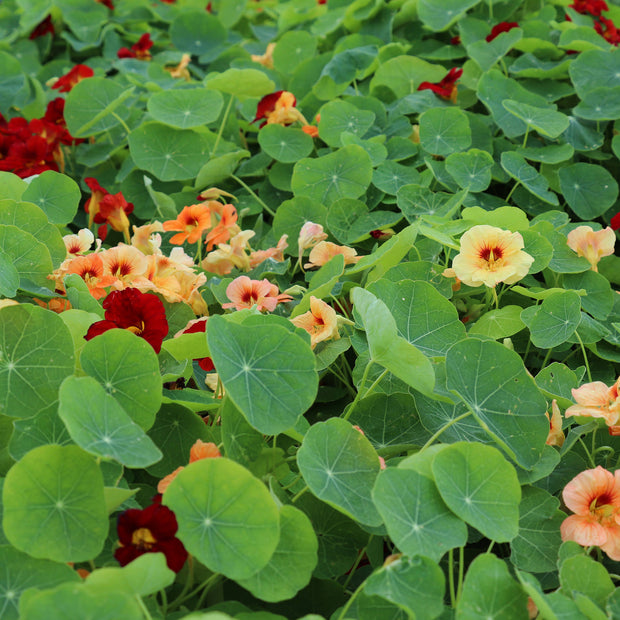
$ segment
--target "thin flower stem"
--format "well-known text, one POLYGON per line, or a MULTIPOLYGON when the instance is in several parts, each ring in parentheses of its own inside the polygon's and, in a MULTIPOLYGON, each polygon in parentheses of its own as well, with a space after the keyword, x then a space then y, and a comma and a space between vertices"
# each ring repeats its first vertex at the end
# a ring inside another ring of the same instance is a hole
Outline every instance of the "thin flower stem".
POLYGON ((595 461, 593 456, 590 452, 588 448, 582 438, 583 437, 579 437, 578 439, 587 455, 591 465, 593 469, 594 468, 596 467, 595 461))
POLYGON ((167 594, 166 593, 165 588, 162 588, 159 592, 159 593, 161 597, 161 611, 164 618, 165 618, 166 614, 167 614, 168 606, 167 594))
POLYGON ((448 562, 448 569, 449 587, 451 607, 454 609, 456 606, 456 594, 454 578, 454 562, 453 551, 452 547, 449 551, 448 562))
POLYGON ((205 587, 199 599, 197 604, 196 609, 201 609, 205 599, 212 587, 218 583, 223 579, 223 576, 219 574, 215 574, 205 583, 205 587))
MULTIPOLYGON (((301 473, 299 473, 293 480, 292 482, 286 485, 281 487, 283 491, 284 490, 287 490, 295 485, 302 477, 301 473)), ((292 456, 294 457, 290 457, 291 460, 295 460, 297 456, 292 456)), ((290 459, 286 459, 287 462, 290 459)))
POLYGON ((194 582, 194 567, 193 558, 190 554, 188 557, 188 576, 183 588, 179 595, 168 605, 167 605, 169 609, 173 609, 177 607, 180 603, 184 601, 188 592, 191 588, 194 582))
POLYGON ((358 567, 374 535, 371 535, 368 540, 367 544, 361 549, 353 565, 350 570, 346 580, 343 585, 343 590, 346 590, 358 567))
POLYGON ((459 567, 457 588, 456 599, 456 604, 458 605, 460 598, 462 590, 463 583, 464 569, 464 547, 459 547, 459 567))
POLYGON ((292 503, 295 503, 303 494, 309 490, 309 487, 306 485, 304 488, 295 495, 293 497, 291 500, 292 503))
POLYGON ((553 350, 553 346, 552 348, 548 349, 547 353, 541 365, 541 370, 544 369, 550 357, 553 350))
POLYGON ((342 609, 336 620, 343 620, 346 616, 347 613, 353 602, 362 590, 365 584, 365 579, 358 587, 349 599, 342 609))
POLYGON ((579 342, 584 359, 584 363, 585 363, 588 380, 591 384, 592 380, 592 377, 589 364, 587 355, 584 344, 582 340, 577 331, 574 332, 574 333, 579 342))
POLYGON ((231 95, 221 123, 217 134, 212 153, 214 155, 216 154, 218 146, 222 136, 224 127, 227 121, 232 105, 234 99, 234 95, 231 95))
POLYGON ((136 594, 135 599, 142 611, 146 620, 153 620, 151 615, 142 598, 140 595, 136 594))
POLYGON ((424 445, 419 452, 421 452, 434 443, 435 441, 443 432, 456 423, 469 416, 473 413, 469 411, 453 419, 438 430, 424 445))
POLYGON ((508 195, 506 196, 505 201, 507 203, 508 203, 512 195, 519 185, 521 184, 520 181, 517 181, 513 186, 508 195))
POLYGON ((491 553, 492 550, 495 544, 495 541, 493 540, 491 540, 488 548, 487 549, 486 553, 491 553))
POLYGON ((112 112, 111 115, 112 116, 117 119, 126 132, 127 136, 128 137, 131 132, 130 128, 128 126, 124 121, 116 112, 112 112))
POLYGON ((275 212, 250 188, 247 184, 235 175, 231 175, 231 178, 237 182, 249 192, 254 198, 272 217, 275 216, 275 212))

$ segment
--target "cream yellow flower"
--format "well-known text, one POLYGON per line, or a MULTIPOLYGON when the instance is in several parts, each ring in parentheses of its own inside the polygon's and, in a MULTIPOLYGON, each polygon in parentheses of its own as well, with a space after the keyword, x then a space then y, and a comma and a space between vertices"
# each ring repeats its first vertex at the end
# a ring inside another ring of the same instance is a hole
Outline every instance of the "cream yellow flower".
POLYGON ((524 245, 522 236, 517 232, 512 232, 488 225, 477 225, 465 232, 461 238, 460 252, 453 260, 452 267, 457 278, 466 285, 475 287, 484 285, 491 288, 502 282, 512 284, 522 279, 528 272, 534 261, 533 257, 522 250, 524 245))
POLYGON ((568 246, 573 250, 581 257, 585 257, 590 262, 592 271, 598 271, 597 265, 602 257, 613 254, 616 238, 614 230, 609 226, 603 230, 595 231, 589 226, 579 226, 573 230, 568 234, 567 241, 568 246))

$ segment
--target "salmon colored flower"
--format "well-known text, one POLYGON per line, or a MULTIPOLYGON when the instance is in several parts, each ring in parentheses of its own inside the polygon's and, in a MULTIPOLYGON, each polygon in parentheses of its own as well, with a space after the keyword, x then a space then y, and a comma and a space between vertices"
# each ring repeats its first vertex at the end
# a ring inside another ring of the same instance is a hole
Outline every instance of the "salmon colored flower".
POLYGON ((267 124, 279 124, 285 126, 293 123, 299 121, 304 125, 310 125, 307 121, 296 107, 296 99, 293 94, 287 91, 277 91, 263 97, 258 103, 256 116, 252 122, 253 123, 261 119, 265 119, 260 126, 260 128, 267 124))
POLYGON ((579 474, 564 488, 562 496, 565 504, 574 514, 566 518, 561 525, 562 541, 572 540, 583 546, 598 546, 613 560, 620 561, 620 469, 613 474, 600 466, 587 470, 579 474))
POLYGON ((311 296, 310 299, 310 311, 290 319, 294 325, 308 332, 311 337, 311 347, 314 348, 319 342, 331 339, 339 339, 337 315, 334 309, 321 299, 311 296))
POLYGON ((479 286, 484 285, 491 288, 502 282, 512 284, 522 279, 528 272, 535 259, 521 249, 524 247, 522 236, 517 232, 511 232, 487 225, 477 225, 465 232, 461 238, 460 245, 460 252, 453 260, 452 267, 457 278, 468 286, 479 286))
POLYGON ((168 332, 168 325, 163 304, 159 298, 151 294, 143 293, 133 287, 118 291, 112 291, 103 302, 103 307, 105 311, 105 319, 92 324, 84 338, 89 340, 111 329, 118 328, 128 330, 147 341, 153 348, 156 353, 160 352, 163 340, 168 332))
POLYGON ((507 32, 514 28, 519 26, 517 22, 508 22, 504 21, 495 25, 492 29, 490 34, 486 37, 486 41, 489 42, 493 41, 496 37, 505 32, 507 32))
POLYGON ((281 237, 276 246, 265 250, 252 251, 249 256, 250 268, 252 269, 260 264, 269 258, 280 263, 284 260, 283 252, 288 246, 287 240, 288 235, 284 234, 281 237))
POLYGON ((595 232, 590 226, 579 226, 568 233, 567 240, 567 245, 581 257, 585 257, 591 265, 592 271, 598 271, 597 265, 601 258, 613 254, 616 238, 615 231, 610 227, 595 232))
POLYGON ((142 35, 137 43, 131 46, 131 50, 125 47, 122 47, 118 50, 117 55, 119 59, 128 58, 134 58, 147 61, 152 59, 150 51, 153 45, 153 41, 150 38, 149 32, 142 35))
POLYGON ((129 509, 119 515, 117 526, 117 531, 120 547, 115 551, 114 556, 122 567, 143 554, 161 552, 165 555, 169 569, 177 573, 181 570, 188 556, 183 544, 175 535, 178 529, 177 520, 172 510, 161 504, 160 498, 143 510, 135 509, 129 509))
POLYGON ((231 240, 229 244, 221 243, 216 250, 209 252, 201 264, 202 268, 206 271, 220 275, 225 275, 231 272, 235 268, 245 271, 250 271, 250 266, 249 257, 246 251, 248 247, 249 241, 256 233, 251 230, 244 230, 235 235, 231 240))
POLYGON ((556 399, 552 399, 552 414, 550 418, 548 411, 545 413, 550 423, 550 429, 545 443, 548 445, 561 447, 565 440, 565 436, 562 430, 562 418, 556 399))
POLYGON ((77 234, 71 234, 63 236, 63 241, 66 247, 68 256, 73 256, 84 253, 89 250, 94 240, 94 234, 88 229, 80 229, 77 234))
POLYGON ((456 103, 457 97, 457 82, 463 73, 463 69, 456 68, 452 68, 444 78, 437 83, 423 82, 418 87, 417 91, 429 89, 437 95, 444 99, 451 101, 452 103, 456 103))
MULTIPOLYGON (((218 458, 222 456, 216 444, 209 442, 203 442, 202 440, 198 439, 190 449, 189 464, 207 458, 218 458)), ((185 467, 181 466, 160 481, 157 487, 158 493, 163 494, 171 483, 184 468, 185 467)))
POLYGON ((301 128, 303 132, 307 134, 311 137, 314 138, 318 138, 319 136, 319 132, 318 128, 314 125, 303 125, 301 128))
POLYGON ((207 251, 211 251, 215 245, 222 243, 226 243, 229 239, 240 232, 241 230, 237 224, 238 215, 235 207, 231 204, 222 204, 216 201, 209 201, 207 205, 211 218, 211 225, 213 228, 207 234, 205 241, 207 251))
POLYGON ((208 200, 217 200, 224 196, 237 200, 234 195, 219 188, 215 187, 212 187, 202 191, 198 196, 198 199, 205 201, 208 200))
POLYGON ((94 71, 88 66, 81 64, 77 64, 66 74, 55 80, 51 88, 56 89, 61 93, 68 92, 78 83, 84 79, 94 76, 94 71))
POLYGON ((208 281, 206 275, 202 273, 197 274, 192 271, 184 271, 177 272, 176 277, 179 284, 179 288, 178 292, 179 298, 175 300, 189 304, 196 315, 204 315, 208 314, 208 307, 205 300, 200 293, 199 288, 208 281))
POLYGON ((170 238, 170 243, 180 245, 186 242, 194 244, 201 239, 203 233, 210 228, 212 224, 211 214, 207 204, 201 203, 184 207, 178 216, 176 220, 169 220, 163 223, 163 229, 166 231, 182 231, 170 238))
POLYGON ((188 69, 187 68, 191 60, 191 54, 184 53, 180 61, 177 66, 173 67, 165 67, 165 70, 168 71, 173 78, 182 78, 187 81, 190 81, 191 77, 188 69))
POLYGON ((310 221, 306 221, 302 227, 299 234, 298 240, 299 256, 302 256, 304 251, 312 248, 320 242, 326 240, 328 236, 324 231, 324 229, 322 225, 310 221))
POLYGON ((271 283, 266 278, 261 281, 251 279, 247 276, 238 276, 227 286, 226 295, 232 302, 221 305, 223 309, 233 308, 240 310, 246 308, 251 308, 256 304, 259 311, 265 310, 271 312, 276 308, 277 304, 292 300, 291 296, 284 294, 280 294, 277 286, 271 283))
POLYGON ((610 388, 603 382, 597 381, 585 384, 575 389, 571 390, 573 398, 577 404, 570 407, 565 411, 565 417, 578 416, 585 416, 599 418, 603 418, 608 427, 615 426, 620 418, 620 398, 619 394, 620 382, 620 377, 610 388))
POLYGON ((134 285, 135 281, 143 280, 144 285, 147 281, 145 275, 148 264, 146 256, 135 247, 123 244, 119 244, 118 246, 111 248, 100 253, 104 264, 105 273, 108 273, 116 279, 112 285, 114 289, 121 290, 134 285))
POLYGON ((113 284, 114 277, 105 273, 102 259, 99 254, 94 253, 84 256, 78 256, 70 260, 66 270, 66 274, 76 273, 84 280, 88 287, 91 294, 95 299, 99 299, 105 296, 107 292, 105 289, 113 284))
POLYGON ((158 252, 161 245, 161 235, 157 234, 164 231, 162 223, 156 220, 151 223, 139 227, 133 226, 133 233, 130 244, 140 250, 143 254, 148 255, 154 254, 158 252))
POLYGON ((34 298, 33 301, 38 305, 43 308, 59 314, 67 310, 71 309, 71 305, 67 298, 61 297, 54 297, 45 302, 39 299, 34 298))
POLYGON ((276 45, 275 43, 269 43, 264 54, 262 55, 251 55, 251 60, 269 69, 274 69, 273 52, 276 45))
POLYGON ((315 267, 319 267, 325 264, 335 256, 340 254, 344 256, 344 265, 354 264, 362 258, 357 255, 356 250, 347 246, 340 246, 331 242, 325 241, 320 241, 311 251, 309 257, 310 262, 303 266, 307 269, 315 267))

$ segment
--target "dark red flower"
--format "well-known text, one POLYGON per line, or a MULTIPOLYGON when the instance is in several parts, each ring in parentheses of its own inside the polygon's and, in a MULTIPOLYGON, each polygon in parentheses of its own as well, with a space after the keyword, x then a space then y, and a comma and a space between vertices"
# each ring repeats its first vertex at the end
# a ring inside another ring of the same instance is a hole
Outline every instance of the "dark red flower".
MULTIPOLYGON (((206 330, 206 325, 208 317, 202 317, 202 318, 193 320, 189 322, 187 327, 179 333, 185 334, 198 333, 204 333, 206 330)), ((198 363, 199 367, 206 372, 212 371, 215 368, 212 360, 209 356, 202 358, 197 358, 193 360, 198 363)))
POLYGON ((145 33, 140 38, 138 42, 129 49, 125 47, 120 48, 117 53, 118 58, 135 58, 141 60, 150 60, 152 57, 150 51, 153 45, 153 42, 150 38, 150 33, 145 33))
POLYGON ((112 0, 97 0, 95 1, 102 4, 111 10, 115 10, 113 9, 115 8, 113 3, 112 0))
POLYGON ((611 44, 617 46, 620 42, 620 30, 618 30, 612 20, 600 16, 599 20, 594 23, 595 31, 611 44))
POLYGON ((450 39, 450 44, 453 45, 457 45, 461 44, 461 39, 459 35, 456 35, 450 39))
POLYGON ((98 236, 104 241, 107 234, 107 226, 109 225, 112 229, 123 233, 126 243, 130 244, 130 236, 129 231, 130 223, 127 216, 133 212, 134 207, 133 203, 128 203, 120 191, 116 194, 106 193, 101 199, 98 206, 98 210, 93 219, 95 223, 103 224, 98 229, 98 236))
POLYGON ((208 3, 205 8, 205 9, 208 13, 212 13, 212 2, 208 2, 208 3))
POLYGON ((456 83, 463 73, 463 69, 456 68, 452 68, 443 79, 436 83, 425 82, 421 83, 417 90, 419 91, 429 89, 437 95, 454 103, 456 102, 457 92, 457 88, 456 83))
POLYGON ((121 566, 124 566, 143 554, 161 552, 165 555, 168 567, 173 571, 177 573, 181 570, 188 556, 183 544, 175 535, 178 529, 177 520, 172 510, 161 504, 160 497, 159 500, 144 509, 129 509, 119 515, 117 523, 117 530, 120 546, 114 553, 115 557, 121 566))
POLYGON ((62 93, 66 92, 70 92, 73 87, 82 80, 86 78, 94 76, 94 71, 88 66, 81 64, 77 64, 66 74, 61 77, 53 84, 52 88, 58 90, 62 93))
POLYGON ((600 17, 603 10, 609 10, 607 3, 603 0, 574 0, 573 4, 567 5, 579 14, 589 14, 595 17, 600 17))
POLYGON ((610 225, 613 230, 619 230, 620 228, 620 212, 619 212, 611 218, 610 225))
POLYGON ((144 293, 134 288, 126 288, 126 289, 109 293, 103 302, 103 307, 105 311, 105 319, 91 324, 84 339, 89 340, 111 329, 117 328, 126 329, 146 340, 152 346, 156 353, 160 352, 163 340, 168 333, 168 325, 163 304, 159 298, 152 294, 144 293))
POLYGON ((48 33, 54 36, 55 32, 54 26, 52 22, 51 15, 49 15, 35 27, 29 36, 29 39, 33 40, 34 39, 43 36, 48 33))
POLYGON ((519 26, 517 22, 505 22, 505 21, 497 24, 493 27, 490 34, 486 37, 486 41, 490 42, 502 33, 507 32, 512 29, 519 26))
MULTIPOLYGON (((274 112, 276 104, 284 91, 281 90, 267 95, 262 98, 257 105, 257 109, 256 116, 252 122, 253 123, 259 120, 267 117, 269 113, 274 112)), ((295 106, 296 99, 293 104, 295 106)))

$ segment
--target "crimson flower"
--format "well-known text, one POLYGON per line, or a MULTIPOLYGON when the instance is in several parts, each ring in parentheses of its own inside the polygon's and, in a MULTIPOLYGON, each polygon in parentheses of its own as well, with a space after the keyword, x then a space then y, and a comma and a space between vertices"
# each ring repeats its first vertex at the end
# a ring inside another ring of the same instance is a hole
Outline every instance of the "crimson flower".
POLYGON ((153 41, 150 38, 149 32, 142 35, 137 43, 131 46, 131 50, 125 47, 120 48, 117 53, 118 58, 135 58, 141 60, 150 60, 152 57, 150 51, 153 45, 153 41))
POLYGON ((117 531, 120 547, 115 551, 114 555, 120 565, 124 566, 143 554, 160 552, 165 555, 168 567, 173 571, 177 573, 181 570, 188 556, 183 544, 175 535, 178 529, 177 520, 172 510, 161 504, 161 496, 157 496, 153 503, 144 509, 129 509, 119 515, 117 523, 117 531))
MULTIPOLYGON (((186 327, 182 331, 175 335, 175 337, 182 334, 203 333, 206 331, 206 326, 208 317, 202 317, 202 318, 191 320, 186 327)), ((208 356, 203 358, 197 358, 193 360, 198 363, 199 367, 206 372, 209 372, 215 369, 212 359, 208 356)))
POLYGON ((454 103, 456 102, 457 92, 457 88, 456 83, 463 73, 463 69, 457 68, 452 68, 444 78, 437 83, 423 82, 418 87, 417 91, 428 89, 444 99, 450 100, 454 103))
POLYGON ((611 218, 610 224, 611 228, 615 231, 619 229, 620 229, 620 212, 619 212, 611 218))
POLYGON ((567 5, 579 14, 589 14, 595 17, 600 17, 603 10, 609 10, 607 3, 603 0, 574 0, 573 4, 567 5))
POLYGON ((62 93, 66 92, 70 92, 73 87, 83 79, 94 76, 94 71, 88 66, 81 64, 77 64, 66 74, 61 77, 53 84, 52 88, 58 90, 62 93))
POLYGON ((505 21, 497 24, 493 27, 490 34, 486 37, 486 41, 489 42, 493 41, 494 39, 502 33, 507 32, 512 29, 519 26, 517 22, 505 22, 505 21))
POLYGON ((113 3, 112 0, 94 0, 97 2, 102 4, 111 10, 115 10, 113 9, 115 8, 113 3))
POLYGON ((258 102, 256 116, 251 123, 264 119, 262 124, 258 127, 262 128, 264 125, 273 123, 285 126, 293 123, 299 121, 304 125, 308 125, 306 120, 296 107, 296 99, 294 95, 287 91, 280 90, 265 96, 258 102))
POLYGON ((84 338, 89 340, 111 329, 118 328, 127 330, 146 340, 159 355, 163 340, 168 333, 168 325, 163 304, 159 298, 152 294, 144 293, 134 288, 127 288, 122 290, 110 292, 103 302, 103 307, 105 311, 105 318, 92 324, 89 328, 84 338))
POLYGON ((620 31, 611 19, 600 17, 599 20, 594 23, 594 30, 607 41, 616 47, 620 42, 620 31))
POLYGON ((49 15, 35 27, 29 36, 29 39, 33 40, 34 39, 43 36, 48 33, 54 36, 55 32, 54 26, 52 22, 51 15, 49 15))
POLYGON ((130 239, 129 230, 130 223, 127 216, 133 212, 134 207, 133 203, 128 203, 120 191, 116 194, 107 194, 100 200, 98 212, 94 216, 94 222, 103 225, 98 228, 98 235, 100 239, 105 240, 107 233, 108 224, 112 229, 124 233, 125 241, 128 245, 130 239))

